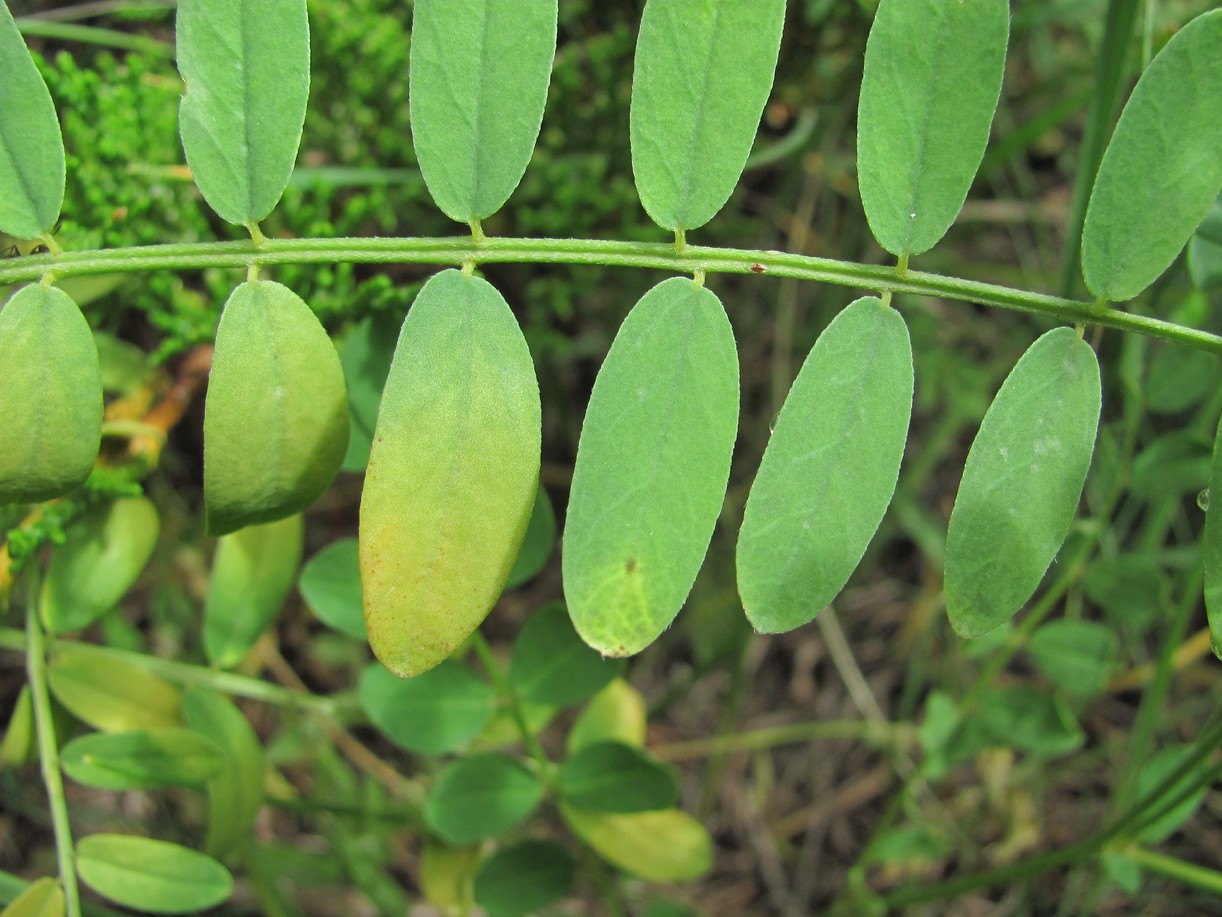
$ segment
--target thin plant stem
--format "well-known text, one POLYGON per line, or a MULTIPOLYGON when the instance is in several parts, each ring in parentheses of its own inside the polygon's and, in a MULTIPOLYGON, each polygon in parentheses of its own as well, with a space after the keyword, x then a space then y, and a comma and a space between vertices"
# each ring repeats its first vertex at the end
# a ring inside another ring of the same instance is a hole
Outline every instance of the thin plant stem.
POLYGON ((508 703, 510 712, 520 733, 526 748, 538 766, 540 777, 546 781, 551 780, 552 764, 536 735, 530 728, 516 692, 505 676, 488 643, 480 632, 476 630, 471 639, 471 644, 482 665, 499 693, 508 703))
POLYGON ((1069 324, 1096 325, 1144 335, 1222 354, 1222 336, 1169 322, 1088 302, 937 274, 774 251, 708 247, 686 244, 680 252, 674 244, 574 239, 537 239, 487 238, 476 244, 468 237, 441 238, 323 238, 269 239, 257 249, 250 241, 168 244, 37 255, 4 260, 0 267, 0 284, 36 281, 51 271, 56 279, 93 274, 230 267, 244 270, 253 260, 266 267, 277 264, 400 263, 461 266, 465 264, 520 263, 627 266, 690 274, 699 270, 708 273, 761 274, 823 282, 893 294, 902 293, 961 301, 1036 314, 1069 324))
POLYGON ((75 866, 75 855, 67 803, 65 795, 47 678, 45 636, 39 616, 40 579, 36 565, 32 565, 27 575, 28 593, 26 624, 26 667, 34 714, 42 777, 47 793, 54 834, 60 881, 64 892, 65 914, 69 917, 81 917, 81 906, 75 866))
POLYGON ((1214 895, 1222 895, 1222 872, 1185 861, 1141 847, 1134 846, 1123 851, 1126 856, 1147 871, 1182 883, 1214 895))
MULTIPOLYGON (((259 679, 130 651, 76 641, 61 641, 45 637, 47 650, 53 652, 61 645, 70 647, 74 653, 86 654, 141 668, 181 685, 205 687, 226 695, 241 697, 278 706, 307 710, 329 717, 340 719, 351 705, 342 698, 326 697, 288 689, 259 679)), ((0 627, 0 649, 19 650, 23 648, 25 637, 21 630, 0 627)))
POLYGON ((649 747, 650 755, 660 760, 673 762, 743 752, 767 750, 780 746, 822 740, 850 739, 885 748, 901 748, 914 744, 916 736, 915 730, 905 725, 858 720, 824 720, 770 727, 701 739, 672 742, 649 747))

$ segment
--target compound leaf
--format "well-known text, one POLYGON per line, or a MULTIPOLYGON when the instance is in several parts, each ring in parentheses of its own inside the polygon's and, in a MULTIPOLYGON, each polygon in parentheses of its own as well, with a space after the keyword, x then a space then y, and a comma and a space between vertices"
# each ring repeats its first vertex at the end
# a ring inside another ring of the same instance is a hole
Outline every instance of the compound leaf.
POLYGON ((498 210, 517 186, 528 164, 541 126, 556 45, 558 0, 415 0, 409 72, 412 138, 423 177, 436 203, 448 217, 466 223, 482 219, 498 210))
POLYGON ((179 0, 177 18, 177 62, 186 87, 179 113, 181 138, 189 167, 205 200, 225 221, 250 225, 267 216, 279 200, 293 170, 302 134, 309 89, 310 52, 306 0, 179 0))
POLYGON ((197 913, 226 901, 232 892, 233 878, 225 867, 209 856, 176 844, 139 837, 107 834, 95 834, 82 838, 77 845, 76 866, 81 879, 97 892, 121 905, 152 913, 169 914, 197 913))
POLYGON ((590 646, 607 656, 628 656, 651 644, 674 619, 690 591, 707 550, 725 494, 738 419, 738 363, 733 332, 719 299, 710 291, 684 278, 671 278, 646 293, 625 320, 595 381, 579 442, 564 536, 562 563, 564 590, 576 630, 590 646))
POLYGON ((21 288, 0 311, 0 415, 5 426, 0 441, 0 504, 15 502, 38 502, 63 495, 83 483, 93 468, 100 447, 103 401, 98 355, 88 323, 73 300, 58 288, 37 284, 21 288))
POLYGON ((962 207, 984 153, 1001 89, 1009 31, 1009 3, 1001 0, 881 0, 867 43, 858 114, 858 177, 860 194, 872 233, 884 248, 900 257, 920 253, 934 246, 954 221, 962 207))
POLYGON ((1056 328, 1040 337, 1014 366, 988 411, 969 453, 951 517, 946 541, 945 584, 947 611, 954 630, 962 637, 975 637, 991 631, 1012 617, 1034 592, 1068 532, 1078 504, 1093 450, 1101 408, 1100 371, 1095 353, 1072 328, 1056 328))
POLYGON ((432 277, 420 292, 403 325, 382 400, 361 502, 360 558, 366 625, 374 654, 394 673, 405 677, 426 671, 454 652, 487 615, 506 582, 524 536, 534 503, 540 463, 541 410, 533 363, 522 332, 503 297, 487 282, 450 269, 432 277))
POLYGON ((738 583, 747 617, 758 630, 771 633, 789 630, 809 621, 838 594, 861 559, 893 496, 905 444, 913 397, 913 364, 910 340, 902 316, 876 298, 866 297, 853 302, 825 329, 808 356, 782 408, 747 501, 737 547, 738 583))
POLYGON ((223 535, 248 525, 276 521, 304 510, 328 488, 341 467, 348 441, 348 411, 343 373, 336 350, 314 313, 294 292, 276 282, 257 281, 240 284, 226 303, 217 333, 216 347, 205 404, 204 491, 209 535, 223 535))
POLYGON ((1122 113, 1102 161, 1091 196, 1083 227, 1082 263, 1085 282, 1093 294, 1107 301, 1125 301, 1138 295, 1170 265, 1206 215, 1222 187, 1222 13, 1221 9, 1200 15, 1179 31, 1145 69, 1122 113))
POLYGON ((630 136, 634 176, 642 203, 650 217, 664 229, 686 231, 706 224, 728 200, 745 166, 774 77, 785 14, 785 0, 648 0, 645 6, 635 56, 630 116, 630 136))

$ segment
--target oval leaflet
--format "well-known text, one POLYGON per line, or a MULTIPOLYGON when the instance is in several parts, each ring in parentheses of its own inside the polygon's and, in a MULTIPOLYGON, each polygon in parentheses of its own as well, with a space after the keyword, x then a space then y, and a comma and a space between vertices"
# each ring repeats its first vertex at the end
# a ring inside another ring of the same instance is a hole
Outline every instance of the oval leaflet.
POLYGON ((79 308, 65 292, 40 284, 22 287, 0 311, 0 413, 6 429, 0 439, 0 503, 37 502, 59 497, 83 483, 92 471, 100 446, 103 405, 101 377, 97 351, 90 328, 79 308))
POLYGON ((404 678, 428 670, 453 653, 488 614, 506 582, 523 539, 535 500, 540 462, 541 410, 533 362, 520 328, 505 299, 486 281, 447 269, 424 285, 404 322, 380 406, 360 510, 359 554, 366 624, 371 647, 384 666, 404 678))
POLYGON ((949 524, 946 544, 945 585, 947 612, 954 630, 962 637, 975 637, 997 628, 1014 615, 1035 591, 1068 532, 1078 504, 1092 456, 1101 407, 1099 364, 1093 350, 1071 327, 1049 330, 1030 347, 1008 376, 987 413, 969 453, 949 524))

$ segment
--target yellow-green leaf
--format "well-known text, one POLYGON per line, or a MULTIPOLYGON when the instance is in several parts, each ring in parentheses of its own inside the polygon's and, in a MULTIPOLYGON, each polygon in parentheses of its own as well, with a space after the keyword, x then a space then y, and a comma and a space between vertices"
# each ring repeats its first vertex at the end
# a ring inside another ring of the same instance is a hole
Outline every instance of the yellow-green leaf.
POLYGON ((0 912, 0 917, 61 917, 65 912, 64 894, 58 880, 50 877, 44 877, 32 883, 22 893, 0 912))
POLYGON ((114 732, 168 728, 181 725, 182 693, 176 686, 142 668, 91 652, 88 648, 67 646, 55 651, 49 661, 48 678, 51 691, 59 702, 80 720, 100 730, 114 732))
POLYGON ((37 502, 61 496, 84 482, 93 468, 99 450, 103 409, 101 378, 97 352, 89 326, 74 301, 60 289, 39 284, 20 289, 0 311, 0 415, 5 426, 0 441, 0 503, 37 502))
POLYGON ((204 491, 209 535, 222 535, 248 525, 281 519, 307 508, 330 486, 342 463, 348 440, 348 411, 342 367, 333 344, 309 307, 289 289, 271 281, 241 283, 227 301, 218 330, 205 410, 204 491))
POLYGON ((209 856, 176 844, 139 837, 109 834, 94 834, 83 838, 77 843, 76 864, 81 879, 98 893, 122 905, 144 911, 166 914, 198 913, 225 901, 232 892, 233 878, 225 867, 209 856))
POLYGON ((687 813, 677 809, 628 813, 591 812, 561 803, 560 812, 571 829, 607 861, 636 876, 653 882, 679 882, 695 880, 712 867, 713 850, 711 838, 702 824, 687 813))
POLYGON ((540 457, 541 417, 538 387, 530 354, 515 318, 501 295, 487 282, 450 269, 433 277, 421 290, 403 326, 381 404, 362 498, 359 536, 363 599, 370 644, 381 662, 402 677, 419 674, 449 656, 478 627, 502 592, 527 528, 537 488, 540 457))

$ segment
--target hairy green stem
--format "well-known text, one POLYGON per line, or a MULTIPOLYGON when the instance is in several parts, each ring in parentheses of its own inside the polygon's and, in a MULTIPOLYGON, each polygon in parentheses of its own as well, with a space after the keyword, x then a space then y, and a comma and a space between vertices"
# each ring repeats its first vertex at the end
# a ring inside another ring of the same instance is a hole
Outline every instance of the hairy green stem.
POLYGON ((28 597, 26 621, 26 667, 34 714, 42 777, 47 793, 53 828, 60 881, 64 892, 65 914, 69 917, 81 917, 81 905, 75 865, 75 856, 68 810, 64 789, 47 677, 45 637, 39 615, 40 578, 36 564, 28 572, 28 597))
POLYGON ((1222 353, 1222 336, 1137 314, 1098 307, 1092 303, 947 276, 873 265, 772 251, 708 247, 687 244, 678 252, 674 244, 572 239, 485 238, 476 244, 468 237, 443 238, 337 238, 269 239, 257 249, 250 241, 154 245, 14 258, 0 262, 0 284, 35 281, 49 271, 57 278, 98 274, 226 267, 245 269, 252 261, 261 265, 312 263, 409 263, 443 265, 506 263, 594 264, 658 269, 687 274, 696 272, 758 274, 825 282, 886 293, 903 293, 944 298, 1037 314, 1070 324, 1100 325, 1222 353))
MULTIPOLYGON (((70 646, 74 653, 88 654, 141 668, 181 685, 206 687, 223 694, 241 697, 274 705, 312 711, 331 718, 341 719, 351 706, 342 699, 309 694, 275 685, 259 679, 130 651, 76 641, 60 641, 50 638, 48 648, 52 651, 61 645, 70 646)), ((21 630, 0 627, 0 649, 20 650, 24 646, 25 636, 21 630)))

